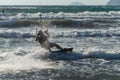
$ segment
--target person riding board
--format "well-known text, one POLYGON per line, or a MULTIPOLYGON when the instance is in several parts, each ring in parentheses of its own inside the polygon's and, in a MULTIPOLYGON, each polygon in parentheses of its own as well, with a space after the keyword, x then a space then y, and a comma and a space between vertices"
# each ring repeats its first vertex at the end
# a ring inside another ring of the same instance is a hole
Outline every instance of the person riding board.
MULTIPOLYGON (((48 28, 47 26, 47 30, 44 31, 40 30, 37 32, 37 27, 36 30, 36 35, 37 35, 35 40, 39 42, 42 47, 48 49, 51 53, 51 48, 56 47, 56 48, 61 50, 62 51, 66 52, 71 51, 74 49, 72 48, 63 48, 57 44, 49 41, 48 39, 50 36, 48 33, 48 28)), ((42 25, 41 22, 42 24, 41 18, 41 14, 39 15, 40 17, 40 26, 42 26, 42 25)))
POLYGON ((48 30, 45 30, 44 32, 41 30, 39 30, 36 37, 36 41, 38 41, 42 47, 48 49, 50 52, 51 50, 51 48, 56 47, 58 49, 63 50, 63 48, 57 44, 49 41, 48 38, 51 36, 48 34, 48 30))

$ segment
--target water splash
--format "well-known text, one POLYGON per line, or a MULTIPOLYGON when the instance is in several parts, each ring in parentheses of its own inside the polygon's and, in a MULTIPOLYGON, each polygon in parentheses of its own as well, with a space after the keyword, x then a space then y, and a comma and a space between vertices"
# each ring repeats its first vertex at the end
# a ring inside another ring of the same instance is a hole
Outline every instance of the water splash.
POLYGON ((18 48, 14 51, 8 51, 4 52, 0 55, 3 59, 4 57, 4 60, 1 60, 0 63, 0 72, 7 72, 16 71, 25 70, 38 69, 53 68, 49 65, 50 64, 46 62, 41 60, 41 59, 35 57, 38 56, 39 56, 45 53, 47 51, 43 49, 37 49, 35 52, 35 49, 27 50, 22 48, 18 48), (25 54, 23 56, 23 53, 27 53, 25 54))

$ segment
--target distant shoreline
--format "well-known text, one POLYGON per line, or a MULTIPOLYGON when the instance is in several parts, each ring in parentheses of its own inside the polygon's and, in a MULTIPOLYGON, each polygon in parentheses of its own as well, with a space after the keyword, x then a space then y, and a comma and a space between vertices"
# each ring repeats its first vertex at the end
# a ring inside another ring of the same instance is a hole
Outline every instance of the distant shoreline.
POLYGON ((0 7, 15 7, 13 6, 20 7, 30 7, 28 6, 32 7, 43 6, 120 6, 120 5, 0 5, 0 7))

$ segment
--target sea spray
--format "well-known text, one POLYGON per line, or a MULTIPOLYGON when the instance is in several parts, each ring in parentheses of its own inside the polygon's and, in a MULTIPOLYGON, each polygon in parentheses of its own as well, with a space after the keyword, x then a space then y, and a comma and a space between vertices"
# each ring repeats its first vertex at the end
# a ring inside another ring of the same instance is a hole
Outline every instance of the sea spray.
POLYGON ((46 62, 41 60, 40 58, 39 60, 40 56, 38 59, 34 56, 39 56, 40 54, 45 52, 44 49, 34 50, 34 49, 29 51, 25 49, 21 48, 18 48, 14 51, 9 51, 1 54, 7 54, 3 56, 4 55, 0 56, 7 59, 5 59, 0 61, 0 72, 4 72, 2 71, 7 72, 5 71, 9 72, 14 71, 29 70, 34 69, 38 69, 53 68, 49 65, 50 64, 46 62))

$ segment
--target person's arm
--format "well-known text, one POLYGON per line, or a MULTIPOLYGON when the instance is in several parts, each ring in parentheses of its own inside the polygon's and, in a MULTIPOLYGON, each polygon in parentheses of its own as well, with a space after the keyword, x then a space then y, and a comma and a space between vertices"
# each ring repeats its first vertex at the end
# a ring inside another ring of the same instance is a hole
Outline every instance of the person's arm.
POLYGON ((39 34, 37 33, 35 41, 38 41, 39 37, 39 34))
POLYGON ((38 41, 42 36, 39 35, 41 34, 37 33, 35 41, 38 41))
POLYGON ((50 36, 48 32, 48 30, 43 31, 45 32, 47 36, 45 37, 49 38, 50 36))
POLYGON ((35 41, 38 41, 38 38, 37 35, 35 41))

